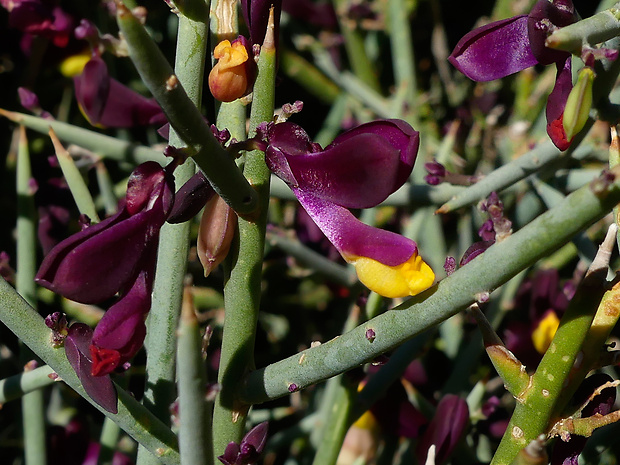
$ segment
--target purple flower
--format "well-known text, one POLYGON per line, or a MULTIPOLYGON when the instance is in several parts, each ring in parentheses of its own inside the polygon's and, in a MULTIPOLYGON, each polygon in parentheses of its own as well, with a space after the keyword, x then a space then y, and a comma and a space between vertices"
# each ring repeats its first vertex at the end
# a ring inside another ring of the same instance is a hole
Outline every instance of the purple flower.
POLYGON ((94 56, 84 67, 82 73, 74 78, 75 90, 75 95, 81 110, 89 122, 93 125, 101 127, 129 127, 151 125, 163 125, 167 121, 163 112, 155 100, 144 97, 110 77, 105 63, 99 56, 94 56))
POLYGON ((405 183, 411 173, 419 145, 419 134, 405 122, 398 120, 380 120, 359 126, 342 134, 324 149, 312 142, 302 128, 290 122, 272 125, 269 130, 266 163, 273 172, 287 183, 312 219, 337 249, 346 261, 354 265, 360 281, 372 290, 386 297, 401 297, 418 294, 432 285, 434 278, 433 272, 420 256, 415 242, 400 235, 363 224, 350 212, 349 208, 369 208, 377 205, 405 183))
POLYGON ((107 411, 114 414, 117 414, 117 396, 115 388, 109 376, 93 377, 92 372, 92 359, 90 355, 90 345, 93 332, 91 328, 84 324, 80 323, 76 323, 71 326, 68 331, 68 335, 65 341, 65 352, 68 360, 78 377, 86 393, 99 405, 107 411))
POLYGON ((126 363, 142 346, 146 332, 144 321, 151 305, 151 294, 155 270, 159 231, 172 209, 174 194, 174 180, 170 173, 155 162, 147 162, 135 169, 129 179, 126 199, 122 208, 117 214, 62 241, 46 256, 35 279, 39 284, 70 299, 84 303, 98 303, 120 293, 120 297, 105 314, 94 331, 81 323, 70 326, 65 342, 66 355, 87 392, 98 404, 111 411, 110 390, 111 382, 107 375, 126 363))
POLYGON ((549 49, 545 45, 545 40, 556 28, 566 26, 576 22, 578 18, 571 0, 539 0, 528 15, 521 15, 491 23, 470 32, 461 38, 448 60, 460 71, 472 80, 479 81, 488 81, 501 78, 538 64, 548 65, 555 64, 557 68, 557 76, 555 86, 548 99, 546 112, 547 120, 547 132, 553 143, 561 150, 567 150, 571 141, 567 139, 562 123, 565 104, 572 87, 571 70, 571 55, 566 52, 549 49))
POLYGON ((245 435, 240 444, 231 441, 227 446, 223 455, 217 458, 225 465, 250 465, 255 463, 258 459, 264 448, 268 431, 268 423, 264 422, 257 425, 253 428, 245 435))
POLYGON ((165 221, 172 207, 174 194, 173 176, 155 162, 148 162, 139 166, 130 176, 125 204, 118 213, 97 224, 90 226, 59 243, 45 258, 36 276, 36 281, 41 285, 72 300, 88 304, 101 302, 132 287, 140 272, 152 264, 160 228, 165 221))
POLYGON ((464 433, 469 420, 469 412, 467 404, 465 400, 456 395, 448 394, 442 398, 438 405, 434 416, 425 432, 419 442, 416 450, 419 463, 424 463, 431 445, 435 445, 436 449, 435 454, 435 463, 440 464, 447 460, 464 433))

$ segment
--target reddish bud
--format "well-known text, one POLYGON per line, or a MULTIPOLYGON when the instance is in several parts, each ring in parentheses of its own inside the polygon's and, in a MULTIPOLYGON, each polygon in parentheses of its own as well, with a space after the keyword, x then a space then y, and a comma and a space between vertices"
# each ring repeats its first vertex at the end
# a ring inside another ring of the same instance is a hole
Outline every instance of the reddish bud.
POLYGON ((205 276, 209 275, 213 269, 219 265, 227 255, 235 232, 237 221, 237 217, 235 213, 220 196, 214 196, 207 202, 202 216, 198 234, 197 247, 198 257, 205 271, 205 276))

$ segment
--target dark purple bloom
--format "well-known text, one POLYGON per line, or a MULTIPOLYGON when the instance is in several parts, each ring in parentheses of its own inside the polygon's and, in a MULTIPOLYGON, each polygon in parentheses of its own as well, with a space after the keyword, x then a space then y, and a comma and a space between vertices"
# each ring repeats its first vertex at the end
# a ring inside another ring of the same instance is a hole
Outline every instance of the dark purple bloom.
POLYGON ((264 422, 257 425, 253 428, 245 435, 240 444, 231 441, 226 448, 224 454, 217 458, 225 465, 250 465, 256 463, 262 452, 266 443, 266 439, 268 431, 268 423, 264 422))
POLYGON ((435 445, 436 449, 435 454, 435 463, 440 464, 447 460, 464 433, 469 420, 469 412, 467 404, 465 400, 456 395, 448 394, 443 397, 438 405, 434 416, 425 432, 419 442, 416 450, 419 463, 424 463, 431 445, 435 445))
POLYGON ((147 266, 152 266, 159 232, 172 207, 174 195, 173 176, 155 162, 148 162, 139 166, 130 176, 125 204, 117 214, 99 223, 89 227, 59 243, 45 258, 36 276, 36 281, 41 285, 72 300, 84 303, 98 303, 131 288, 140 272, 147 266))
POLYGON ((108 412, 117 414, 117 396, 115 388, 109 376, 94 377, 92 374, 92 361, 90 353, 90 345, 93 332, 91 328, 84 324, 80 323, 76 323, 71 326, 68 331, 68 335, 65 341, 65 352, 68 360, 80 380, 85 391, 94 401, 108 412))
POLYGON ((325 149, 312 142, 301 127, 288 122, 273 125, 269 130, 266 160, 271 171, 287 183, 308 214, 347 261, 355 266, 359 278, 368 287, 386 297, 401 297, 418 294, 432 285, 435 275, 418 254, 416 242, 397 234, 365 225, 355 218, 348 208, 369 208, 377 205, 405 183, 411 173, 419 145, 419 133, 405 122, 398 120, 380 120, 359 126, 340 135, 325 149))
POLYGON ((472 80, 479 81, 488 81, 501 78, 538 64, 548 65, 555 64, 557 68, 556 83, 547 103, 547 131, 554 144, 561 150, 566 150, 570 144, 562 124, 564 108, 572 86, 570 62, 571 57, 569 53, 550 49, 545 46, 545 39, 558 27, 563 27, 576 22, 578 18, 571 0, 539 0, 528 15, 522 15, 490 23, 467 34, 460 40, 449 58, 450 62, 460 71, 472 80))
POLYGON ((74 78, 76 98, 84 115, 92 125, 103 127, 128 127, 152 125, 160 126, 166 123, 166 119, 162 109, 154 99, 147 98, 130 89, 109 76, 106 64, 100 57, 94 56, 84 67, 82 73, 74 78))

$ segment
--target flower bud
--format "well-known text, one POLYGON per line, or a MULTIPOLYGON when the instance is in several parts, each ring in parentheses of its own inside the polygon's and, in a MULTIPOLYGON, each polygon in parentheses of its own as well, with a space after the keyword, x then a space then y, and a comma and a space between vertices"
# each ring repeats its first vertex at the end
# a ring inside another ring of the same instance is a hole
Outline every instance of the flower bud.
POLYGON ((563 125, 568 141, 583 128, 588 118, 592 103, 592 91, 595 74, 593 69, 589 67, 584 67, 579 73, 576 85, 572 89, 568 97, 563 117, 563 125))
POLYGON ((248 52, 247 42, 245 38, 241 36, 232 42, 225 40, 219 43, 214 50, 214 56, 218 61, 209 74, 209 87, 212 94, 217 100, 224 102, 230 102, 247 94, 248 89, 252 83, 252 78, 251 73, 253 63, 248 52))
POLYGON ((219 265, 227 255, 234 236, 237 221, 237 217, 235 213, 220 196, 214 196, 206 204, 202 217, 198 235, 197 248, 199 260, 202 264, 205 271, 205 277, 209 275, 213 269, 219 265))

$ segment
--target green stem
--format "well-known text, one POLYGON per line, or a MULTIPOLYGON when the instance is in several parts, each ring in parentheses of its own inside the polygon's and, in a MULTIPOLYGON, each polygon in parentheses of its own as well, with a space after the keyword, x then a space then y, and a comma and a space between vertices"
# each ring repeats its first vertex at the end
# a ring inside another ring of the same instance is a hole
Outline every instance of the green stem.
POLYGON ((59 139, 74 144, 91 151, 102 157, 114 160, 127 162, 134 166, 144 162, 153 160, 166 165, 167 159, 160 150, 156 150, 149 147, 141 146, 92 131, 58 121, 53 121, 30 115, 0 109, 0 114, 12 121, 43 134, 48 134, 50 128, 54 130, 59 139))
MULTIPOLYGON (((570 240, 572 236, 609 212, 620 199, 620 182, 617 177, 613 183, 596 192, 587 185, 568 196, 556 207, 543 214, 503 241, 495 244, 468 264, 423 293, 408 300, 393 310, 384 313, 338 338, 248 374, 239 388, 239 395, 246 403, 258 403, 277 398, 287 394, 290 383, 294 383, 301 389, 368 361, 455 314, 477 300, 479 296, 496 288, 524 269, 570 240), (371 344, 365 336, 367 327, 372 327, 377 335, 371 344), (299 361, 303 355, 304 363, 300 366, 299 361)), ((612 170, 615 176, 620 175, 620 168, 612 170)))
MULTIPOLYGON (((148 328, 145 344, 148 356, 146 367, 146 388, 143 402, 164 424, 170 425, 170 406, 176 398, 175 379, 176 334, 183 297, 184 279, 186 271, 189 247, 190 221, 179 224, 165 224, 161 229, 152 305, 147 322, 148 328)), ((194 21, 183 15, 179 15, 179 24, 175 65, 175 71, 179 79, 187 90, 189 99, 196 105, 201 103, 208 28, 204 22, 194 21)), ((175 170, 175 183, 178 190, 195 172, 195 165, 188 161, 175 170)), ((139 465, 146 465, 156 460, 153 456, 139 451, 139 465)), ((182 142, 175 130, 170 130, 170 144, 174 146, 182 142)), ((199 8, 185 4, 191 10, 199 8)), ((186 453, 181 446, 181 454, 186 453)), ((199 0, 196 3, 205 3, 199 0)))
POLYGON ((55 372, 48 366, 42 366, 30 371, 25 371, 16 375, 0 380, 0 404, 2 404, 19 398, 29 393, 54 383, 54 379, 49 376, 55 372))
MULTIPOLYGON (((563 409, 565 403, 576 389, 582 379, 574 379, 568 384, 568 377, 588 333, 604 292, 605 279, 609 260, 588 272, 564 314, 554 338, 534 374, 528 387, 518 397, 517 405, 501 442, 492 461, 493 465, 506 465, 512 462, 520 450, 540 435, 546 433, 551 419, 563 409), (561 398, 564 402, 560 403, 561 398)), ((615 231, 606 239, 606 243, 615 243, 615 231)))
MULTIPOLYGON (((218 381, 222 389, 215 402, 213 418, 214 456, 222 455, 227 444, 231 441, 239 442, 244 434, 248 405, 240 403, 236 395, 236 389, 240 380, 254 364, 254 346, 261 291, 261 277, 269 195, 270 174, 261 151, 253 151, 246 154, 244 173, 251 184, 257 192, 259 199, 259 217, 252 220, 240 218, 238 226, 238 239, 231 249, 231 271, 224 289, 226 309, 218 381)), ((276 52, 273 42, 272 29, 268 29, 267 34, 259 57, 257 77, 254 88, 254 97, 250 119, 250 130, 252 133, 261 122, 269 121, 273 118, 276 52)))
POLYGON ((347 10, 351 4, 348 0, 333 0, 335 10, 336 9, 344 44, 347 54, 348 59, 354 74, 358 78, 373 90, 379 93, 380 89, 378 78, 375 72, 376 67, 371 62, 365 49, 364 38, 357 27, 354 20, 350 20, 347 10))
MULTIPOLYGON (((209 180, 216 192, 239 214, 252 214, 257 208, 257 198, 256 194, 227 152, 215 138, 199 110, 189 97, 181 83, 164 56, 139 20, 123 5, 117 7, 117 19, 119 27, 127 42, 130 56, 143 80, 164 111, 172 127, 180 137, 191 148, 193 158, 209 180)), ((203 42, 192 45, 194 53, 201 53, 203 42)))
POLYGON ((620 3, 618 3, 611 8, 600 12, 592 16, 565 27, 559 28, 547 38, 546 45, 549 47, 567 51, 577 54, 581 53, 583 44, 594 45, 604 42, 617 36, 620 34, 620 3))
POLYGON ((409 18, 407 13, 406 2, 403 0, 388 0, 388 15, 393 67, 396 84, 397 89, 405 89, 404 97, 404 101, 399 113, 406 116, 406 120, 415 127, 417 124, 417 110, 416 106, 417 94, 417 85, 414 50, 409 18))
POLYGON ((178 369, 179 415, 180 422, 179 429, 179 435, 181 458, 183 465, 205 465, 210 462, 212 454, 211 443, 210 417, 205 400, 206 385, 205 368, 201 352, 202 339, 199 324, 196 317, 189 287, 185 293, 185 297, 178 332, 178 347, 177 351, 178 369))
MULTIPOLYGON (((34 191, 31 185, 32 175, 29 149, 25 129, 21 125, 18 150, 17 175, 17 261, 16 289, 24 299, 32 305, 36 307, 36 287, 34 281, 36 270, 36 252, 37 248, 36 231, 36 213, 34 199, 34 191)), ((22 414, 24 435, 25 465, 46 465, 45 412, 43 391, 39 389, 22 396, 22 414)), ((33 359, 34 355, 28 347, 22 345, 20 349, 20 359, 25 365, 33 359)))

